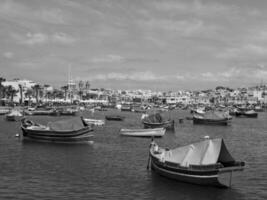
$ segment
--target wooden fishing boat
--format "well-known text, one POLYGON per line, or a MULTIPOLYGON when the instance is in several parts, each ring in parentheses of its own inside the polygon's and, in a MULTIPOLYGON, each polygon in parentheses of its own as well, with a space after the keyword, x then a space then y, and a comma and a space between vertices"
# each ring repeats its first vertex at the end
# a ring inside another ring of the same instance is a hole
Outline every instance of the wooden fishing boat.
POLYGON ((107 115, 105 116, 106 120, 118 121, 122 121, 126 118, 124 116, 116 115, 107 115))
POLYGON ((130 105, 122 105, 120 110, 122 111, 126 111, 131 112, 132 110, 132 106, 130 105))
POLYGON ((60 113, 56 110, 54 109, 50 109, 52 110, 40 110, 26 111, 28 115, 45 115, 58 116, 60 113))
POLYGON ((163 176, 180 181, 195 184, 216 186, 223 187, 230 187, 232 182, 232 173, 238 171, 244 170, 245 164, 244 162, 240 162, 235 160, 232 156, 227 149, 223 139, 218 138, 216 139, 209 139, 196 143, 189 145, 176 148, 171 150, 169 149, 159 147, 155 142, 152 142, 150 146, 150 154, 149 165, 157 173, 163 176))
POLYGON ((164 128, 168 130, 174 130, 174 120, 167 119, 169 120, 163 119, 159 113, 155 113, 157 114, 146 115, 142 116, 142 123, 144 124, 144 128, 164 128))
POLYGON ((164 136, 164 135, 166 131, 166 129, 164 128, 154 128, 152 129, 120 129, 120 135, 128 136, 143 137, 160 137, 164 136))
POLYGON ((78 111, 74 109, 61 109, 60 111, 59 109, 59 114, 65 116, 75 116, 76 115, 78 111))
POLYGON ((83 118, 84 122, 89 125, 97 126, 101 126, 105 125, 105 120, 99 119, 95 119, 83 118))
POLYGON ((236 114, 236 117, 242 117, 253 118, 257 118, 258 117, 258 113, 253 110, 248 110, 250 111, 238 111, 234 114, 236 114))
POLYGON ((4 115, 9 113, 10 111, 10 109, 8 108, 1 108, 0 111, 0 115, 4 115))
POLYGON ((193 117, 193 123, 196 124, 214 125, 226 125, 230 124, 232 117, 229 117, 231 116, 222 112, 208 112, 210 113, 200 114, 194 114, 193 117))
POLYGON ((68 142, 85 141, 89 141, 93 135, 88 133, 94 130, 89 126, 83 122, 81 118, 73 118, 70 120, 61 121, 53 122, 49 122, 47 126, 36 123, 25 118, 24 117, 21 121, 21 127, 23 135, 23 138, 29 139, 42 140, 54 142, 68 142))
POLYGON ((17 120, 21 119, 22 115, 18 110, 13 110, 5 116, 6 120, 9 121, 17 121, 17 120))
POLYGON ((149 122, 144 120, 143 122, 144 126, 144 128, 164 128, 168 130, 174 130, 174 120, 167 120, 163 122, 149 122))

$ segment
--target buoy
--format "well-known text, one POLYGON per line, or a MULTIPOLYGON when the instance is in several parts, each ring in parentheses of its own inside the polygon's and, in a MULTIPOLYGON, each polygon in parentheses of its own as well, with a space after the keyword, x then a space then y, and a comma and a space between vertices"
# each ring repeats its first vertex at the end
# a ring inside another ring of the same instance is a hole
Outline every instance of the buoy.
POLYGON ((15 137, 20 137, 20 134, 16 134, 15 137))

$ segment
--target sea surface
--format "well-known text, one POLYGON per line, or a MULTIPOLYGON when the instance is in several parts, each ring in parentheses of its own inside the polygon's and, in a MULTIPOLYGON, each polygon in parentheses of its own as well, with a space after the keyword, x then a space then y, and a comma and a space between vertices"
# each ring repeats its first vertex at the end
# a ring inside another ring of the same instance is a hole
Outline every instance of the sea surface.
MULTIPOLYGON (((147 169, 148 151, 150 142, 150 138, 142 138, 124 137, 119 135, 120 128, 141 128, 141 114, 111 110, 107 111, 91 113, 87 112, 81 113, 84 117, 91 118, 104 119, 105 114, 120 114, 127 117, 124 122, 106 121, 106 125, 95 129, 92 143, 84 144, 60 144, 22 140, 14 135, 21 133, 19 122, 6 122, 3 116, 0 116, 0 199, 22 199, 33 200, 54 199, 58 200, 69 199, 152 199, 160 200, 165 199, 170 200, 174 199, 185 200, 195 199, 199 200, 234 199, 267 199, 267 113, 262 112, 257 119, 239 118, 233 118, 231 126, 215 126, 193 125, 192 121, 186 120, 180 124, 179 119, 189 116, 189 112, 177 110, 163 114, 175 120, 175 132, 167 132, 165 136, 155 140, 159 145, 171 148, 199 141, 208 134, 211 138, 219 137, 224 139, 229 150, 236 159, 246 161, 247 167, 245 171, 237 174, 231 188, 226 189, 188 184, 179 182, 162 177, 147 169)), ((71 117, 61 117, 33 116, 29 119, 45 124, 50 121, 54 121, 71 117)))

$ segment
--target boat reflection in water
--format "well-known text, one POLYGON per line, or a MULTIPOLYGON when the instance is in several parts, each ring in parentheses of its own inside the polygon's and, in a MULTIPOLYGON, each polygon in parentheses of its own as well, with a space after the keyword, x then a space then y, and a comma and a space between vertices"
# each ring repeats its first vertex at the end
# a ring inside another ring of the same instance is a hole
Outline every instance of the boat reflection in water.
POLYGON ((208 139, 200 142, 185 146, 176 148, 171 150, 159 147, 156 143, 152 142, 150 149, 150 159, 149 161, 152 169, 159 174, 163 176, 181 181, 195 184, 216 186, 223 187, 230 187, 232 180, 232 173, 236 171, 240 171, 244 170, 245 163, 236 161, 231 155, 227 149, 223 139, 217 138, 219 139, 208 139))

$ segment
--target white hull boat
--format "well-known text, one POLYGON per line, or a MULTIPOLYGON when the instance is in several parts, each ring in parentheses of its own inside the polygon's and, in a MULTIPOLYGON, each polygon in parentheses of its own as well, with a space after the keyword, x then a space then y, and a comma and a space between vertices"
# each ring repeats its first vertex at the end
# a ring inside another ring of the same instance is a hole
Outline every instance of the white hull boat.
POLYGON ((164 128, 153 128, 151 129, 122 129, 120 130, 120 134, 126 136, 145 137, 160 137, 164 136, 164 135, 166 131, 166 129, 164 128))

